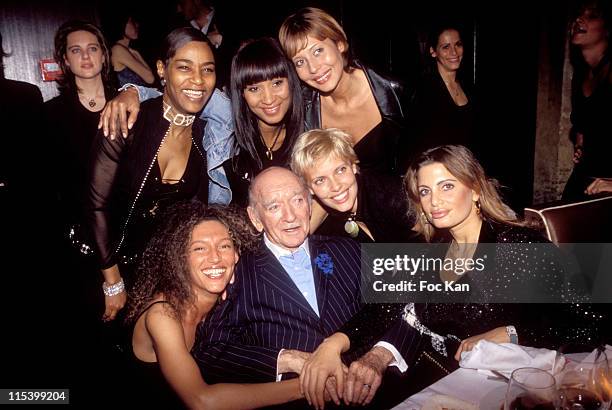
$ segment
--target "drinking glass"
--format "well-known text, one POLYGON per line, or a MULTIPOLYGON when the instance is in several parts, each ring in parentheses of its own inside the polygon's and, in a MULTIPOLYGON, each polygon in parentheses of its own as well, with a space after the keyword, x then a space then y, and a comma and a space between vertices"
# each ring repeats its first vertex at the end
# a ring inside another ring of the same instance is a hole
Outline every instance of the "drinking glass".
POLYGON ((554 410, 558 408, 558 396, 555 385, 555 380, 550 373, 541 369, 527 367, 514 370, 511 375, 507 390, 504 407, 504 410, 554 410))
POLYGON ((605 410, 610 408, 612 388, 609 372, 609 364, 605 352, 601 351, 596 351, 581 362, 568 358, 564 370, 557 376, 561 406, 562 410, 605 410))

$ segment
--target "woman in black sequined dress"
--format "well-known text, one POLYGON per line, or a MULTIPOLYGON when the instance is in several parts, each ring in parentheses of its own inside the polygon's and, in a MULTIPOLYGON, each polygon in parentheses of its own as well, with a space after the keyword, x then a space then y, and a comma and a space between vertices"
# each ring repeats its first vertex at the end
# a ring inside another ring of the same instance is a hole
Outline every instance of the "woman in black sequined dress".
MULTIPOLYGON (((476 258, 481 255, 487 243, 492 243, 495 254, 483 272, 471 271, 462 275, 444 271, 437 272, 438 280, 462 283, 468 282, 479 290, 476 294, 480 303, 420 303, 398 304, 389 312, 388 305, 370 304, 317 350, 305 368, 313 374, 317 372, 338 377, 339 352, 347 350, 353 342, 375 339, 399 314, 423 335, 422 353, 415 363, 409 364, 409 371, 415 373, 415 383, 420 387, 424 387, 456 368, 462 352, 469 351, 480 340, 502 343, 512 342, 530 346, 556 348, 567 342, 591 342, 603 337, 601 329, 609 326, 605 311, 588 304, 575 304, 582 298, 572 285, 565 282, 565 268, 554 247, 536 232, 525 226, 501 200, 497 192, 495 183, 487 178, 481 166, 466 147, 458 146, 441 146, 426 151, 414 161, 405 178, 408 195, 414 209, 422 214, 416 228, 431 242, 449 243, 444 258, 469 257, 476 258), (567 302, 562 304, 536 304, 498 303, 493 302, 513 302, 521 299, 511 292, 496 292, 498 288, 512 288, 518 284, 523 289, 533 290, 533 297, 543 297, 554 292, 555 301, 567 302)), ((313 385, 303 386, 307 394, 318 394, 313 385)))

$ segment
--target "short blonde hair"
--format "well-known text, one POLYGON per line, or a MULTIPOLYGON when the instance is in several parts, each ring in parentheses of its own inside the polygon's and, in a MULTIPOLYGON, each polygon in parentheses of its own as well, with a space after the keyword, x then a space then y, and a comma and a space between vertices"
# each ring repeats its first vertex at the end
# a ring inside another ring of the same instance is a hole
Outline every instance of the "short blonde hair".
POLYGON ((316 162, 323 158, 334 157, 345 160, 351 164, 358 164, 358 158, 352 146, 350 135, 340 129, 332 128, 327 129, 315 129, 302 133, 297 139, 292 150, 290 166, 294 173, 304 179, 306 170, 314 167, 316 162))
POLYGON ((340 43, 344 45, 344 50, 342 53, 345 69, 350 67, 349 45, 346 34, 338 22, 328 13, 320 9, 312 7, 306 7, 287 17, 279 29, 279 40, 285 52, 290 59, 294 57, 298 52, 306 47, 307 43, 307 35, 322 41, 326 39, 330 39, 335 43, 340 43))

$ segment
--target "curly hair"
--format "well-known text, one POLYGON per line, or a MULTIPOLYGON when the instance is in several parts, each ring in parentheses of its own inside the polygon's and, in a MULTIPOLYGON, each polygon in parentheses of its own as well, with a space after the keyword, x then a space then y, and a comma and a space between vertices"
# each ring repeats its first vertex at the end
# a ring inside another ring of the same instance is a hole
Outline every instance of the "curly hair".
POLYGON ((187 309, 195 303, 195 294, 191 285, 191 277, 187 257, 187 252, 193 230, 200 222, 211 220, 218 221, 226 226, 235 245, 239 252, 254 249, 258 242, 257 234, 247 218, 244 210, 235 206, 208 206, 198 201, 181 201, 169 207, 162 217, 163 222, 148 244, 135 274, 135 282, 129 293, 129 299, 125 322, 130 324, 136 321, 140 314, 158 294, 163 294, 164 298, 171 306, 176 319, 181 320, 187 309))

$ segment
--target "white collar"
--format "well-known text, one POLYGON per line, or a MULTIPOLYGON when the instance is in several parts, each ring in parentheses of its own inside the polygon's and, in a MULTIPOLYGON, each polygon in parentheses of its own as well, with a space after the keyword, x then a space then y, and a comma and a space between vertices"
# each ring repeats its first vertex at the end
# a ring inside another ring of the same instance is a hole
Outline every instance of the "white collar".
MULTIPOLYGON (((281 256, 288 256, 298 251, 297 250, 293 251, 288 250, 277 245, 271 242, 266 233, 264 231, 264 243, 278 260, 281 256)), ((306 238, 304 242, 300 245, 298 249, 302 248, 310 258, 310 253, 308 243, 308 238, 306 238)))

